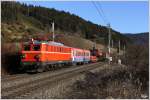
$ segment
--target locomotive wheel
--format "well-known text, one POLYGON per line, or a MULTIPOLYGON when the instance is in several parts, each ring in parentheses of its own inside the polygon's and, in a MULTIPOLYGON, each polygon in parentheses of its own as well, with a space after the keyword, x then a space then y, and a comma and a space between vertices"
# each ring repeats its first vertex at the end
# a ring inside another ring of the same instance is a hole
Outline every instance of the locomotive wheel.
POLYGON ((37 71, 38 72, 40 73, 45 71, 45 66, 42 66, 38 68, 37 71))
POLYGON ((58 68, 62 68, 62 63, 60 63, 59 65, 58 63, 58 68))
POLYGON ((54 70, 55 68, 54 64, 51 64, 50 67, 51 70, 54 70))
POLYGON ((63 67, 65 67, 65 64, 63 63, 60 65, 63 67))
POLYGON ((56 64, 54 64, 52 65, 54 70, 56 70, 58 68, 56 64))
POLYGON ((46 71, 50 71, 51 67, 50 69, 50 65, 46 65, 46 71))

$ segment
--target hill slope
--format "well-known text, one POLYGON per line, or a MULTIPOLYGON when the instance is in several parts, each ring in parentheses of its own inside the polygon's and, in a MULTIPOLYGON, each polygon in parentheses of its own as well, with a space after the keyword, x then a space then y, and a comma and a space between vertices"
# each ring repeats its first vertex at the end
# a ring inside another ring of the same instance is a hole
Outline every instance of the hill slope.
POLYGON ((131 39, 133 41, 134 41, 135 44, 144 45, 149 43, 149 33, 147 32, 143 33, 131 34, 124 34, 131 39))
MULTIPOLYGON (((15 41, 13 42, 20 41, 24 41, 29 38, 38 36, 38 34, 43 34, 51 32, 50 28, 51 28, 50 22, 51 23, 53 19, 55 22, 55 28, 57 33, 60 34, 65 34, 80 37, 94 41, 96 41, 98 43, 104 44, 106 45, 108 41, 107 39, 108 35, 108 29, 104 26, 98 25, 91 22, 83 19, 78 16, 71 14, 67 12, 61 11, 56 11, 58 10, 43 7, 30 5, 22 4, 21 4, 18 2, 5 2, 7 1, 0 3, 2 4, 1 9, 2 7, 1 13, 2 11, 2 41, 6 42, 10 42, 15 41)), ((117 46, 118 40, 120 39, 122 43, 126 44, 129 40, 127 37, 112 29, 111 28, 112 37, 114 41, 114 46, 117 46)))

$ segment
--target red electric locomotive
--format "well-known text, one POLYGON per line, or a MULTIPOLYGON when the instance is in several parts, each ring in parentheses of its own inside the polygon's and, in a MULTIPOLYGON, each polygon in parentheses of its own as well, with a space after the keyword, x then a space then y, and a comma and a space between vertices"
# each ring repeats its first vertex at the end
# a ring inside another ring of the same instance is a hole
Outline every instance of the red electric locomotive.
POLYGON ((71 63, 71 47, 64 46, 63 44, 54 42, 50 41, 52 42, 41 42, 34 40, 33 40, 30 42, 22 44, 22 52, 21 50, 22 57, 21 61, 22 69, 29 70, 30 70, 30 71, 34 69, 34 71, 37 70, 35 71, 41 72, 50 68, 51 67, 55 66, 61 63, 62 64, 67 64, 71 63))

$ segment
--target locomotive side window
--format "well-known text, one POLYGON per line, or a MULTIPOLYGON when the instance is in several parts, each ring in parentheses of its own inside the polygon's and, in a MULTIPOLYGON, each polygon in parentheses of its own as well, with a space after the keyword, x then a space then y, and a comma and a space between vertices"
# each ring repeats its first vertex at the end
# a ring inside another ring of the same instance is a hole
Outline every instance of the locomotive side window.
POLYGON ((25 51, 29 51, 30 49, 30 45, 24 45, 24 49, 25 51))
POLYGON ((67 53, 67 48, 65 48, 64 52, 67 53))
POLYGON ((57 52, 57 47, 55 47, 55 52, 57 52))
POLYGON ((56 52, 56 47, 54 45, 54 52, 56 52))
POLYGON ((60 48, 59 50, 60 47, 57 47, 57 52, 60 52, 60 48))
POLYGON ((61 46, 61 52, 63 52, 63 48, 61 46))
POLYGON ((48 47, 50 46, 46 45, 46 51, 48 51, 48 47))
POLYGON ((34 45, 33 48, 34 51, 39 51, 40 49, 40 45, 34 45))
POLYGON ((69 49, 67 48, 66 47, 67 53, 69 53, 69 49))
POLYGON ((67 47, 67 52, 68 54, 69 50, 67 47))
POLYGON ((61 47, 59 47, 59 52, 61 52, 61 47))
POLYGON ((61 52, 64 52, 64 48, 63 49, 62 47, 61 52))
POLYGON ((53 52, 55 52, 55 47, 53 45, 53 52))
POLYGON ((63 52, 63 48, 61 46, 61 52, 63 52))
POLYGON ((67 53, 69 53, 70 52, 68 47, 67 49, 67 53))
POLYGON ((60 47, 58 47, 58 52, 61 52, 60 47))
POLYGON ((59 47, 55 47, 55 52, 57 52, 58 48, 59 47))
POLYGON ((62 48, 60 46, 60 52, 62 52, 62 48))
POLYGON ((55 47, 53 45, 53 52, 55 52, 55 47))
POLYGON ((64 53, 68 53, 66 51, 67 48, 65 48, 64 51, 64 53))
POLYGON ((57 52, 60 52, 60 47, 57 47, 57 52))
POLYGON ((55 45, 55 51, 53 52, 57 52, 57 47, 55 45))
POLYGON ((61 52, 61 47, 59 47, 59 52, 61 52))
POLYGON ((60 48, 59 50, 60 47, 56 47, 58 48, 58 51, 56 52, 60 52, 60 48))
POLYGON ((53 52, 55 52, 55 47, 53 45, 53 52))
POLYGON ((48 46, 48 51, 51 51, 51 46, 48 46))
POLYGON ((51 52, 55 51, 54 50, 54 47, 52 45, 51 47, 51 52))

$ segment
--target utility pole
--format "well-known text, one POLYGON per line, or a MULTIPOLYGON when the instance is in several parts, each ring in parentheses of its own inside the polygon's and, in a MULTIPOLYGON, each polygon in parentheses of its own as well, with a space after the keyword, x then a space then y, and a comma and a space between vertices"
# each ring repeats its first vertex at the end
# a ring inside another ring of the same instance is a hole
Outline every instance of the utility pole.
POLYGON ((125 56, 126 49, 125 44, 124 47, 124 54, 125 56))
POLYGON ((120 39, 118 45, 119 45, 119 49, 118 60, 118 64, 121 64, 121 61, 120 54, 121 56, 120 51, 120 39))
POLYGON ((113 39, 112 41, 112 49, 113 47, 113 39))
POLYGON ((125 65, 127 63, 126 58, 126 47, 124 43, 124 59, 125 63, 124 61, 125 65))
POLYGON ((120 54, 120 39, 118 44, 119 46, 119 56, 120 54))
POLYGON ((109 55, 108 53, 109 61, 109 65, 110 63, 110 50, 111 52, 110 48, 111 36, 110 27, 110 23, 106 24, 108 25, 108 31, 109 29, 108 38, 108 51, 109 55))
POLYGON ((27 16, 30 16, 29 11, 30 10, 28 6, 28 11, 27 16))
POLYGON ((55 36, 54 29, 54 20, 52 23, 52 27, 53 39, 53 43, 54 41, 55 36))

